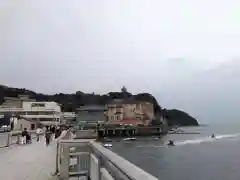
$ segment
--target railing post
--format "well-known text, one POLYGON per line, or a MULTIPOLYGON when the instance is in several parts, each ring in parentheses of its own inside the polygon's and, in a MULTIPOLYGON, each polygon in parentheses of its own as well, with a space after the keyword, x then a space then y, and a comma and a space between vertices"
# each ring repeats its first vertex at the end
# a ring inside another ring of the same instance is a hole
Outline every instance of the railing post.
POLYGON ((19 134, 21 133, 17 134, 17 144, 20 144, 21 140, 21 134, 19 134))
POLYGON ((100 166, 99 161, 94 154, 91 154, 90 157, 90 172, 89 176, 90 174, 90 179, 93 180, 100 180, 100 166))
POLYGON ((63 144, 63 157, 60 168, 60 180, 68 180, 69 178, 69 157, 70 149, 68 145, 69 144, 63 144))
POLYGON ((55 170, 55 175, 57 175, 59 171, 59 148, 60 150, 59 146, 59 142, 57 142, 57 144, 56 151, 57 149, 56 156, 56 168, 55 166, 56 170, 55 168, 56 172, 55 170))

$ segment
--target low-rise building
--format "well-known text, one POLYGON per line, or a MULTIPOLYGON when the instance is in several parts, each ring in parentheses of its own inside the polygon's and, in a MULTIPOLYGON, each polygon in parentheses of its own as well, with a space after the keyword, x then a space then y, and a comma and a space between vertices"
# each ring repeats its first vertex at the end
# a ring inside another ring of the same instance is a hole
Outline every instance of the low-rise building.
POLYGON ((107 110, 106 114, 108 123, 128 124, 142 124, 146 125, 148 124, 155 118, 154 113, 154 108, 152 103, 130 99, 117 99, 106 105, 107 110))
POLYGON ((15 120, 14 119, 13 125, 13 129, 11 130, 16 131, 23 131, 25 127, 28 131, 31 130, 36 130, 36 129, 38 126, 37 122, 30 119, 25 118, 21 117, 19 118, 15 120))
POLYGON ((76 110, 76 120, 78 124, 91 123, 105 122, 106 120, 105 112, 106 110, 105 106, 97 105, 84 105, 86 106, 82 106, 76 110))
POLYGON ((0 110, 0 117, 2 117, 7 114, 9 114, 13 116, 15 115, 17 116, 21 116, 25 118, 30 119, 38 123, 40 123, 44 125, 55 125, 59 124, 62 117, 62 115, 60 105, 55 102, 33 102, 23 101, 21 107, 1 107, 0 110))

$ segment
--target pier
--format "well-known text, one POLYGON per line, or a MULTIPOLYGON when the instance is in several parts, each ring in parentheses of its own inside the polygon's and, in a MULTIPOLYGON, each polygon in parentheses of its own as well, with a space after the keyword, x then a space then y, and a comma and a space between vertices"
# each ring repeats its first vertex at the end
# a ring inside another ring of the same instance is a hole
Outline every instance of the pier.
POLYGON ((163 126, 131 126, 127 127, 105 127, 103 128, 101 127, 97 129, 97 134, 98 138, 107 137, 121 137, 138 136, 151 136, 155 135, 159 136, 163 134, 166 134, 167 131, 165 130, 163 126))
POLYGON ((72 133, 69 131, 64 132, 58 140, 53 140, 47 148, 44 142, 44 137, 42 136, 39 143, 33 139, 32 144, 25 145, 21 145, 18 143, 10 143, 6 148, 0 148, 0 178, 8 180, 72 180, 76 179, 85 180, 157 180, 157 178, 151 175, 110 150, 104 147, 93 139, 72 139, 72 133))
POLYGON ((92 140, 59 140, 57 148, 56 171, 60 180, 66 180, 71 179, 75 177, 77 179, 81 177, 87 180, 148 180, 157 180, 157 178, 149 174, 125 159, 119 156, 110 150, 105 148, 99 143, 92 140))

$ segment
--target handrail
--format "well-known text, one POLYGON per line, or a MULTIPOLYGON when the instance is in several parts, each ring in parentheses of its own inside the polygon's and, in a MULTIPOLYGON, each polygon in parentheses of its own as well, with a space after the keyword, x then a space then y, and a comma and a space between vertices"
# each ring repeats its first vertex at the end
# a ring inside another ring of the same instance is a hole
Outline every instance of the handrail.
POLYGON ((125 159, 106 148, 104 147, 100 144, 94 141, 91 141, 90 144, 91 144, 93 148, 95 148, 104 156, 116 167, 123 173, 127 176, 132 180, 158 180, 157 178, 142 170, 142 169, 131 163, 125 159))
MULTIPOLYGON (((16 144, 20 144, 20 138, 22 135, 22 131, 11 131, 7 133, 7 136, 6 143, 5 147, 9 147, 11 145, 16 144), (17 136, 17 141, 13 143, 12 141, 11 143, 11 140, 13 136, 17 136)), ((29 132, 31 136, 31 139, 34 139, 38 137, 36 136, 32 137, 34 136, 31 135, 36 133, 36 131, 34 130, 33 130, 29 131, 29 132)))
MULTIPOLYGON (((65 158, 67 158, 75 156, 75 157, 89 154, 90 162, 92 157, 95 161, 97 161, 97 164, 96 164, 99 168, 100 174, 103 173, 107 176, 111 176, 114 180, 158 180, 157 178, 151 175, 135 165, 108 149, 104 147, 99 143, 94 140, 84 139, 69 140, 63 139, 65 140, 61 139, 58 142, 58 147, 56 148, 61 148, 56 150, 61 153, 57 157, 62 157, 61 152, 62 153, 66 155, 62 155, 65 158), (69 148, 72 147, 85 147, 83 146, 90 147, 89 152, 77 152, 71 153, 69 148), (61 149, 66 150, 66 151, 62 152, 61 149)), ((69 164, 69 160, 64 159, 64 165, 59 167, 64 169, 60 170, 60 177, 61 175, 61 171, 66 175, 66 171, 70 173, 67 168, 67 161, 69 164)), ((90 175, 92 166, 91 165, 91 161, 90 163, 88 175, 90 175)), ((96 179, 97 180, 101 179, 100 177, 96 179)), ((57 164, 57 168, 58 166, 58 162, 57 164)), ((79 172, 75 172, 73 173, 77 173, 79 172)), ((96 177, 98 176, 96 173, 96 177)))

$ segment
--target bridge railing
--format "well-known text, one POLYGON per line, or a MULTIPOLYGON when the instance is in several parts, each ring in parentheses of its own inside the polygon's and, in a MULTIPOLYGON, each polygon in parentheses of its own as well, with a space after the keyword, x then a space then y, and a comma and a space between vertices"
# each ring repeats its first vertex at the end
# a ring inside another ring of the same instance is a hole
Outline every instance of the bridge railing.
MULTIPOLYGON (((8 147, 14 144, 21 144, 21 142, 22 132, 20 131, 10 131, 12 132, 4 133, 2 136, 1 134, 2 138, 2 141, 4 142, 1 142, 0 147, 8 147)), ((36 135, 36 131, 34 130, 30 131, 29 131, 31 138, 31 139, 35 139, 37 137, 36 135)))
POLYGON ((57 147, 56 171, 60 180, 68 180, 73 177, 85 177, 86 179, 97 180, 157 180, 157 178, 144 171, 135 165, 126 160, 110 150, 104 147, 99 143, 93 140, 86 140, 81 139, 77 140, 59 140, 57 147))

